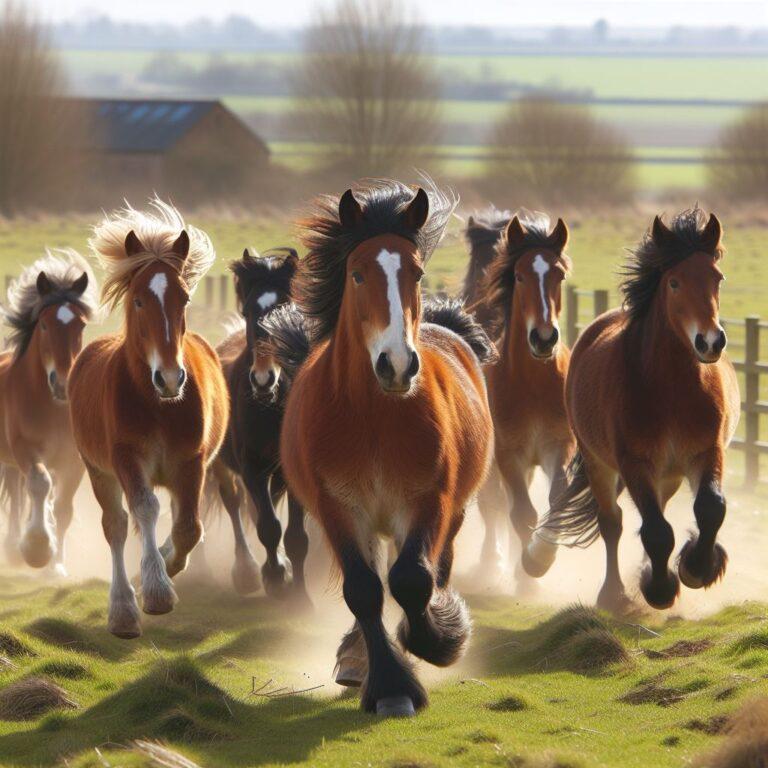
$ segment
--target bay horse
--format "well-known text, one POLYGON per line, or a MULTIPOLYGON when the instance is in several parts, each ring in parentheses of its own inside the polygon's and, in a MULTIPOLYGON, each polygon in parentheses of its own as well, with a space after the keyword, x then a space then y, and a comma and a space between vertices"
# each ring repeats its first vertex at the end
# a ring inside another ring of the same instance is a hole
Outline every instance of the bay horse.
POLYGON ((404 649, 436 665, 450 665, 463 653, 471 630, 465 603, 449 586, 455 541, 469 501, 483 482, 492 453, 492 428, 481 364, 493 352, 489 343, 480 356, 455 332, 421 321, 420 281, 426 264, 443 233, 456 202, 432 186, 414 191, 400 182, 372 180, 338 197, 320 197, 312 214, 300 222, 301 239, 309 252, 300 263, 293 289, 294 300, 307 319, 313 349, 297 373, 288 397, 281 435, 281 461, 288 486, 322 526, 342 573, 344 598, 356 621, 338 649, 336 682, 362 686, 362 709, 386 716, 410 715, 427 703, 427 695, 402 654, 395 648, 382 623, 384 592, 379 573, 379 534, 393 538, 398 555, 388 574, 390 592, 406 613, 397 633, 404 649))
MULTIPOLYGON (((233 567, 233 581, 238 592, 245 594, 256 590, 260 584, 255 562, 243 530, 240 511, 242 498, 238 477, 242 480, 251 499, 257 533, 268 555, 262 570, 263 585, 269 595, 283 595, 286 569, 278 553, 278 547, 283 537, 282 528, 274 507, 286 491, 280 465, 279 437, 290 380, 266 344, 267 332, 260 324, 267 314, 289 302, 291 282, 298 266, 298 254, 293 248, 279 248, 261 255, 245 250, 241 259, 235 261, 229 266, 234 275, 239 309, 246 327, 230 334, 217 348, 228 384, 232 410, 226 437, 213 469, 222 501, 231 519, 235 536, 235 563, 233 567)), ((305 589, 304 568, 308 547, 303 508, 289 491, 288 496, 288 522, 284 539, 286 553, 291 563, 293 595, 299 602, 310 603, 305 589)))
POLYGON ((6 305, 3 310, 5 323, 10 327, 10 349, 0 355, 0 461, 3 465, 3 490, 10 503, 9 537, 5 545, 9 554, 16 546, 28 565, 41 569, 53 560, 54 573, 65 576, 65 536, 73 516, 73 498, 85 471, 74 444, 67 405, 67 383, 73 363, 81 349, 83 329, 94 313, 97 305, 95 280, 88 263, 73 250, 49 251, 26 269, 9 287, 6 305), (30 519, 20 540, 24 481, 31 504, 30 519), (49 509, 53 490, 52 518, 49 509))
MULTIPOLYGON (((569 425, 564 402, 565 380, 571 353, 561 338, 558 321, 562 303, 562 283, 571 270, 571 262, 565 251, 570 233, 562 218, 550 230, 550 220, 545 214, 522 211, 510 218, 495 246, 495 257, 487 268, 481 292, 487 315, 487 325, 499 348, 500 360, 485 370, 490 405, 494 426, 496 463, 510 502, 510 520, 523 546, 517 577, 542 575, 553 563, 556 547, 534 532, 538 524, 538 514, 528 494, 533 472, 537 466, 543 469, 550 484, 550 506, 565 488, 565 470, 575 450, 575 441, 569 425)), ((484 507, 481 496, 480 509, 486 520, 486 533, 496 530, 491 518, 493 512, 484 507)))
POLYGON ((202 536, 198 507, 206 468, 219 449, 225 433, 229 408, 227 388, 216 353, 201 336, 186 330, 186 307, 198 282, 216 258, 209 236, 194 227, 187 227, 178 210, 155 198, 148 213, 127 207, 104 217, 88 244, 106 272, 101 300, 112 309, 124 305, 125 325, 121 332, 96 339, 83 350, 71 372, 69 387, 74 436, 102 511, 102 526, 111 550, 113 570, 108 621, 109 630, 118 637, 131 638, 141 634, 137 598, 125 572, 124 552, 129 517, 122 505, 123 493, 142 538, 141 583, 143 610, 151 615, 171 612, 177 598, 170 579, 186 567, 188 554, 202 536), (161 485, 170 491, 174 510, 171 536, 161 549, 155 541, 159 504, 153 489, 161 485))
POLYGON ((679 592, 679 582, 690 588, 709 587, 724 575, 728 555, 716 539, 727 509, 722 487, 726 448, 736 428, 741 403, 734 368, 723 353, 727 339, 719 320, 719 289, 723 276, 719 264, 723 252, 721 224, 713 213, 708 218, 699 207, 679 213, 668 227, 659 216, 627 261, 622 286, 624 306, 598 317, 582 334, 574 348, 566 383, 566 406, 579 448, 569 470, 571 482, 545 518, 541 531, 567 544, 586 546, 602 535, 606 550, 606 574, 597 605, 619 611, 628 603, 618 566, 618 544, 622 531, 622 514, 616 499, 625 485, 641 516, 640 538, 650 561, 641 574, 640 587, 646 601, 658 610, 672 606, 679 592), (664 517, 665 505, 686 478, 695 494, 693 509, 698 529, 680 551, 676 576, 667 565, 674 548, 674 532, 664 517))

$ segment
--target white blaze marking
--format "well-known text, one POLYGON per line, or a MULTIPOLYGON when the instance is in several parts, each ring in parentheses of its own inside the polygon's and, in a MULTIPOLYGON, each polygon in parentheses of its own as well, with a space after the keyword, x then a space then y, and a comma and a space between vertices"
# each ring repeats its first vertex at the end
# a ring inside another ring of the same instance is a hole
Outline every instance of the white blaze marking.
POLYGON ((537 254, 533 262, 532 267, 539 277, 539 284, 543 310, 543 318, 546 323, 549 319, 549 308, 545 293, 545 276, 551 267, 541 254, 537 254))
POLYGON ((152 278, 149 284, 149 288, 156 296, 160 304, 165 324, 166 340, 170 343, 170 334, 169 323, 164 304, 164 297, 168 284, 166 273, 158 272, 152 278))
POLYGON ((377 257, 377 261, 384 271, 387 281, 387 297, 389 305, 389 324, 374 342, 372 352, 372 360, 374 368, 381 352, 386 352, 395 371, 396 375, 402 375, 409 367, 411 360, 410 341, 406 337, 403 308, 399 289, 398 276, 401 266, 401 257, 399 253, 383 249, 377 257))
POLYGON ((57 319, 64 325, 68 324, 75 316, 68 304, 64 304, 59 307, 56 315, 57 319))
POLYGON ((274 292, 264 292, 258 299, 258 303, 261 308, 264 309, 273 305, 274 305, 277 300, 277 294, 274 292))

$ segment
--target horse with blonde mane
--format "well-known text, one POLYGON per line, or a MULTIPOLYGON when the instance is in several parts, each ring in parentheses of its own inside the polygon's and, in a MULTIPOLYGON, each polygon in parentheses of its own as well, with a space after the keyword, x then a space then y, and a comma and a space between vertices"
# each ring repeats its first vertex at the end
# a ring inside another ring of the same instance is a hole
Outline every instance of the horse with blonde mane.
MULTIPOLYGON (((468 641, 470 625, 465 604, 450 587, 454 540, 462 523, 466 507, 485 477, 492 451, 492 429, 481 365, 493 354, 492 346, 479 327, 480 343, 473 348, 461 334, 422 320, 420 282, 426 263, 441 237, 456 202, 435 188, 415 190, 393 181, 370 181, 337 197, 321 197, 313 214, 299 223, 307 251, 294 282, 294 300, 306 316, 313 349, 297 374, 288 397, 281 435, 281 463, 290 489, 321 524, 343 575, 343 596, 356 621, 338 649, 336 680, 342 685, 362 685, 362 708, 385 716, 408 715, 426 704, 427 696, 405 658, 393 644, 382 623, 383 587, 379 574, 379 534, 393 538, 398 555, 387 576, 391 593, 406 613, 398 633, 403 649, 436 665, 448 665, 459 659, 468 641)), ((468 338, 478 340, 467 317, 468 338)))
POLYGON ((17 547, 28 566, 42 568, 54 560, 55 573, 65 575, 65 536, 73 516, 73 497, 81 481, 84 470, 73 441, 67 405, 67 383, 73 362, 81 349, 83 329, 96 309, 95 279, 88 264, 74 250, 49 251, 26 269, 9 287, 3 319, 11 329, 9 350, 0 354, 0 463, 4 464, 3 486, 10 503, 10 523, 6 551, 13 556, 17 547), (19 539, 23 496, 21 489, 22 477, 25 481, 31 504, 31 515, 23 536, 19 539), (53 490, 53 518, 49 513, 49 499, 53 490))
POLYGON ((206 468, 223 441, 229 411, 228 392, 216 353, 202 337, 186 329, 186 308, 198 282, 216 258, 213 246, 205 232, 187 226, 177 209, 155 198, 148 213, 126 207, 107 216, 95 229, 89 245, 107 273, 101 299, 113 309, 123 304, 126 324, 121 332, 97 339, 83 350, 72 371, 69 388, 74 436, 103 514, 101 523, 111 550, 113 568, 108 626, 117 637, 132 638, 141 634, 137 599, 127 576, 123 557, 129 518, 121 503, 124 494, 133 519, 142 536, 141 582, 142 608, 148 614, 162 614, 171 611, 177 599, 170 579, 186 567, 188 554, 203 535, 198 509, 206 468), (172 496, 173 520, 171 535, 161 548, 155 543, 159 504, 153 488, 166 487, 172 496))
POLYGON ((723 276, 718 264, 723 254, 721 225, 716 216, 696 208, 679 213, 668 228, 658 215, 640 245, 630 255, 622 285, 625 307, 601 315, 582 333, 573 350, 566 385, 566 406, 579 448, 569 469, 570 483, 549 512, 539 533, 573 546, 587 546, 601 536, 606 547, 606 574, 597 605, 619 611, 630 605, 618 567, 618 545, 622 530, 622 513, 616 499, 625 486, 643 518, 639 535, 650 562, 641 573, 640 588, 648 604, 659 609, 670 607, 678 596, 680 581, 689 588, 709 587, 723 576, 727 562, 726 552, 716 539, 727 510, 722 488, 726 448, 735 430, 740 412, 739 390, 733 367, 723 353, 727 340, 719 319, 719 289, 723 276), (685 479, 695 494, 693 509, 698 529, 680 551, 675 575, 667 565, 675 545, 673 530, 664 517, 665 505, 685 479))

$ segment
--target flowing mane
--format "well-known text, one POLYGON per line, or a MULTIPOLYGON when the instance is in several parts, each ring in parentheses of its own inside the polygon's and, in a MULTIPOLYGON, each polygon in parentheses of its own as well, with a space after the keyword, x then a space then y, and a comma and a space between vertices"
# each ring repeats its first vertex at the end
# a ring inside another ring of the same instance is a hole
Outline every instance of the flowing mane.
POLYGON ((640 244, 635 248, 628 251, 629 255, 621 273, 622 280, 620 288, 624 298, 624 308, 632 320, 643 318, 650 308, 664 272, 698 251, 710 252, 717 261, 723 256, 724 249, 719 242, 715 244, 708 242, 704 235, 708 217, 700 207, 696 207, 685 210, 675 216, 669 229, 674 238, 666 241, 663 247, 655 241, 650 228, 646 231, 640 244))
POLYGON ((194 292, 196 285, 211 266, 216 256, 211 240, 206 233, 194 227, 186 225, 181 213, 173 206, 155 197, 149 201, 151 210, 147 212, 138 211, 128 205, 105 216, 101 223, 94 228, 93 235, 89 240, 89 247, 98 259, 106 274, 102 290, 102 303, 113 309, 119 305, 129 286, 135 272, 156 261, 161 261, 171 266, 179 272, 190 294, 194 292), (183 261, 171 252, 172 246, 182 230, 186 230, 190 240, 189 255, 183 261), (128 257, 125 248, 125 238, 132 229, 147 251, 128 257))
MULTIPOLYGON (((516 263, 523 253, 533 248, 553 249, 549 215, 541 212, 532 212, 522 208, 514 214, 523 226, 525 235, 521 243, 514 247, 508 242, 506 227, 497 243, 495 256, 487 270, 484 294, 486 306, 492 318, 490 332, 499 334, 511 309, 514 292, 516 263)), ((560 253, 559 258, 567 273, 571 268, 571 259, 564 253, 560 253)))
POLYGON ((19 277, 12 281, 8 289, 6 304, 2 309, 3 321, 11 329, 6 341, 13 348, 16 360, 23 355, 30 341, 40 313, 45 307, 60 303, 69 302, 79 307, 90 320, 98 305, 95 280, 92 269, 86 260, 72 249, 46 250, 46 254, 24 270, 19 277), (42 298, 38 292, 37 280, 39 273, 44 271, 53 289, 42 298), (88 274, 88 285, 82 295, 72 291, 72 285, 84 272, 88 274))
POLYGON ((298 262, 298 254, 295 249, 287 247, 273 248, 261 254, 252 249, 246 249, 242 257, 230 263, 229 268, 235 277, 236 289, 239 304, 242 308, 255 286, 264 286, 265 291, 269 286, 280 287, 287 293, 298 262))
POLYGON ((295 302, 310 322, 312 342, 316 343, 332 334, 336 325, 344 293, 346 262, 350 253, 363 242, 379 235, 390 234, 401 236, 413 242, 419 250, 423 263, 427 262, 443 236, 447 223, 458 202, 453 192, 442 192, 431 181, 423 186, 429 197, 429 218, 421 229, 412 231, 405 225, 400 214, 413 199, 414 191, 411 187, 396 181, 378 179, 361 182, 353 188, 355 197, 365 212, 362 220, 355 228, 345 228, 338 219, 339 198, 335 196, 323 196, 316 199, 313 210, 298 222, 301 240, 308 252, 300 264, 294 283, 295 302))
POLYGON ((483 211, 474 213, 470 216, 464 233, 465 239, 470 249, 470 260, 463 284, 462 297, 466 300, 474 294, 488 267, 493 259, 496 245, 503 234, 512 216, 511 212, 507 210, 501 211, 491 205, 483 211))

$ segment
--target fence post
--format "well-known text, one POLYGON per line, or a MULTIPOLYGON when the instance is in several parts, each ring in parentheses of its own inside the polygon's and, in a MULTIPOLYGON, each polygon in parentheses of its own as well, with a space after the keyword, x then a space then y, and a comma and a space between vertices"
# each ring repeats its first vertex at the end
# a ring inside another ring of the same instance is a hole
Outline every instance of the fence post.
POLYGON ((228 291, 229 283, 229 279, 228 275, 221 275, 219 279, 220 279, 220 309, 224 312, 227 308, 228 291))
POLYGON ((594 315, 596 317, 608 311, 609 301, 609 297, 608 290, 604 289, 598 289, 594 291, 593 297, 594 315))
POLYGON ((745 402, 744 406, 745 414, 745 485, 751 488, 758 481, 759 469, 759 454, 755 448, 759 438, 759 414, 756 409, 756 405, 759 399, 759 373, 755 366, 759 362, 760 348, 760 337, 759 316, 748 316, 745 321, 745 402))
POLYGON ((205 290, 205 304, 206 308, 212 309, 214 305, 214 278, 211 276, 206 276, 204 280, 205 290))
POLYGON ((567 299, 566 306, 566 322, 567 342, 569 346, 573 346, 577 340, 578 332, 577 326, 578 322, 578 295, 575 286, 569 284, 566 288, 566 295, 567 299))

